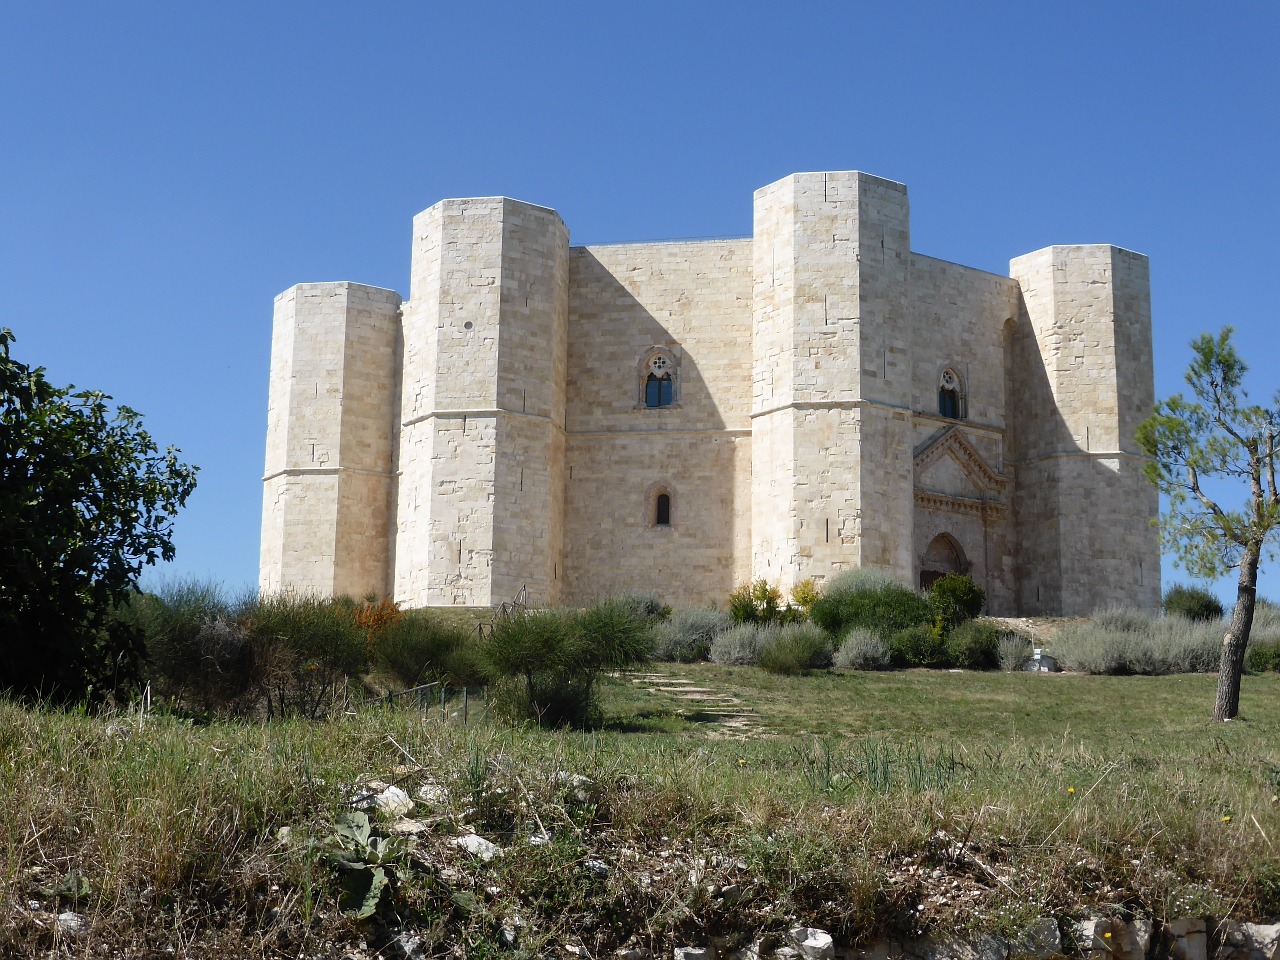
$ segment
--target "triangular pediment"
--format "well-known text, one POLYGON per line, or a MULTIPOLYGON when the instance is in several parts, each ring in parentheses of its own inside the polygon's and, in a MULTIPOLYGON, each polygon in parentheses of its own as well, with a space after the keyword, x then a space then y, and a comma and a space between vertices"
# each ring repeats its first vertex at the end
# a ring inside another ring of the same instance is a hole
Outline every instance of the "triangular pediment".
POLYGON ((915 485, 917 489, 963 499, 984 501, 999 499, 1008 479, 993 468, 958 427, 947 427, 927 440, 916 449, 914 467, 915 485))

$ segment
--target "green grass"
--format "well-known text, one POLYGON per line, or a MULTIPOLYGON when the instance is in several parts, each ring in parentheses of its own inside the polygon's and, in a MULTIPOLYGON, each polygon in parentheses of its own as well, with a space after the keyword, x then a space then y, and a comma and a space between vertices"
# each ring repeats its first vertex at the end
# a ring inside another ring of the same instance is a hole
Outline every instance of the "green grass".
POLYGON ((603 685, 608 727, 589 733, 430 722, 409 710, 370 710, 328 721, 193 725, 164 715, 100 717, 0 706, 0 934, 0 956, 47 956, 55 946, 49 912, 72 907, 91 919, 90 934, 66 948, 72 955, 188 955, 206 957, 340 955, 379 933, 338 913, 334 873, 318 855, 353 782, 374 775, 414 790, 429 778, 445 786, 449 799, 424 813, 431 827, 408 845, 379 917, 418 930, 435 955, 463 943, 471 956, 496 951, 502 918, 523 917, 522 947, 547 954, 571 941, 600 956, 630 939, 659 951, 721 935, 734 942, 799 921, 824 927, 846 941, 920 930, 1009 932, 1034 916, 1074 917, 1130 911, 1162 919, 1197 913, 1264 921, 1280 912, 1280 747, 1280 675, 1244 678, 1241 722, 1211 724, 1213 678, 1056 676, 919 671, 778 676, 755 668, 662 664, 661 672, 734 694, 758 712, 765 735, 743 743, 714 739, 715 724, 689 722, 672 699, 652 696, 623 678, 603 685), (471 860, 447 842, 471 828, 508 849, 489 865, 471 860), (88 895, 57 897, 53 891, 74 869, 88 881, 88 895), (562 771, 592 778, 590 796, 577 799, 556 777, 562 771), (545 827, 555 840, 542 848, 523 839, 545 827), (586 867, 592 859, 610 868, 602 877, 586 867), (736 900, 715 893, 733 884, 736 900))

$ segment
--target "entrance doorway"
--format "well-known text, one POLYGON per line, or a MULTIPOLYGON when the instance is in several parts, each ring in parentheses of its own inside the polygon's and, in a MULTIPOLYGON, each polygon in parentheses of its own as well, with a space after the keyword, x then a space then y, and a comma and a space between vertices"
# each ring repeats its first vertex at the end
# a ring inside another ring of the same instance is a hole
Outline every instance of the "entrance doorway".
POLYGON ((947 534, 940 534, 931 541, 921 560, 920 579, 920 588, 927 591, 932 584, 946 575, 954 573, 961 574, 967 573, 970 567, 963 550, 955 539, 947 534))

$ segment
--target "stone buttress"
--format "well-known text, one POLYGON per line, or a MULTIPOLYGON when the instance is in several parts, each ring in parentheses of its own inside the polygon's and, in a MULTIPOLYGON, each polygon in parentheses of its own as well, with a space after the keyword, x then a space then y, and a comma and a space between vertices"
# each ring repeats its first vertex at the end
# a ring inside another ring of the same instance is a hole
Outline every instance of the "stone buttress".
POLYGON ((276 299, 273 330, 259 586, 266 592, 286 588, 326 595, 385 595, 389 587, 389 545, 395 393, 394 374, 398 335, 400 297, 392 291, 347 282, 299 284, 276 299))
POLYGON ((442 201, 415 217, 411 294, 403 309, 403 355, 396 511, 394 598, 405 605, 488 605, 512 598, 525 586, 530 604, 554 603, 559 599, 563 494, 566 357, 568 231, 555 211, 503 198, 442 201))

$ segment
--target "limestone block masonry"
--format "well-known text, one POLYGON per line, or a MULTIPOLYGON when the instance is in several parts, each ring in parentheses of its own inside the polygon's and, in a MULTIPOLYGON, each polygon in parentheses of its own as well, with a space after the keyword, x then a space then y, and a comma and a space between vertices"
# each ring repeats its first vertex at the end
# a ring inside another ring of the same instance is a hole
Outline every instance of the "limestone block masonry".
POLYGON ((653 591, 673 606, 723 602, 735 585, 760 576, 786 589, 808 576, 824 582, 844 568, 873 565, 917 587, 957 570, 982 582, 995 615, 1083 615, 1117 602, 1155 610, 1160 598, 1156 495, 1144 477, 1134 431, 1153 406, 1149 273, 1145 256, 1108 245, 1054 246, 1016 258, 1007 278, 912 252, 907 187, 857 171, 794 174, 756 191, 751 238, 570 248, 568 229, 554 210, 505 198, 444 200, 414 218, 410 296, 347 282, 299 284, 277 297, 273 334, 260 574, 261 589, 391 597, 405 605, 494 605, 524 590, 530 604, 585 604, 616 591, 653 591))

